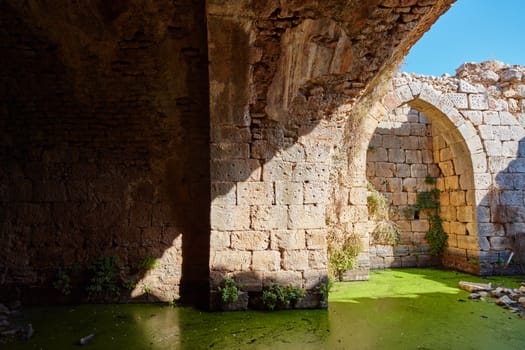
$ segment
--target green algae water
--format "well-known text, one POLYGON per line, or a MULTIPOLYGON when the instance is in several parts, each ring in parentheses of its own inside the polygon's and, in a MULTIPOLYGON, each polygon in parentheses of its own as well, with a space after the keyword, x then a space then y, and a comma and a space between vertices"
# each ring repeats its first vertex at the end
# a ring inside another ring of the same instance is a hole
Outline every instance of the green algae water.
POLYGON ((192 308, 155 305, 89 305, 54 307, 41 307, 26 309, 20 322, 31 322, 36 332, 30 340, 0 344, 0 349, 78 349, 79 339, 93 333, 93 338, 84 348, 91 349, 350 349, 525 349, 525 321, 495 305, 493 301, 476 301, 468 299, 468 293, 457 288, 459 280, 499 284, 516 288, 524 277, 482 279, 461 273, 429 269, 401 269, 371 272, 371 281, 336 283, 331 291, 329 310, 303 310, 268 312, 257 311, 218 313, 200 312, 192 308))

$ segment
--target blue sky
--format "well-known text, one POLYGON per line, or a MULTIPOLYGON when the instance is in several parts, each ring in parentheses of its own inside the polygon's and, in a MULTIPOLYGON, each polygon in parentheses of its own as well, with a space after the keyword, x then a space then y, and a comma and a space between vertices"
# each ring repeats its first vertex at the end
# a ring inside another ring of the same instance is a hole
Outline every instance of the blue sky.
POLYGON ((454 75, 455 69, 465 62, 479 62, 495 59, 510 64, 516 64, 525 65, 525 0, 457 0, 449 11, 444 14, 411 50, 405 60, 405 64, 401 66, 401 71, 438 76, 447 73, 454 75))

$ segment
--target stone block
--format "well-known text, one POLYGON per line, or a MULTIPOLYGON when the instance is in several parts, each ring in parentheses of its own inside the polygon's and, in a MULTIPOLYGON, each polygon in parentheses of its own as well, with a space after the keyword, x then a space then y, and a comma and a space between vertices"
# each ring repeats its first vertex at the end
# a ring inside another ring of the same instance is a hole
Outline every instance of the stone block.
POLYGON ((275 186, 276 204, 280 205, 285 204, 303 204, 303 183, 285 181, 287 182, 275 182, 275 186))
POLYGON ((410 124, 408 123, 402 123, 402 124, 395 128, 394 131, 394 135, 397 136, 409 136, 411 131, 410 124))
MULTIPOLYGON (((323 204, 327 203, 328 199, 329 184, 326 182, 317 182, 315 181, 313 182, 304 183, 304 204, 323 204)), ((292 204, 300 204, 298 203, 289 203, 292 204)))
POLYGON ((309 266, 308 259, 308 251, 304 250, 285 250, 283 253, 282 267, 284 270, 301 271, 307 270, 309 266))
POLYGON ((525 173, 525 158, 519 158, 517 159, 516 159, 511 162, 510 163, 508 167, 508 171, 514 173, 525 173))
MULTIPOLYGON (((248 272, 235 273, 235 280, 241 285, 243 290, 249 292, 258 292, 262 291, 262 282, 264 273, 259 271, 246 271, 248 272)), ((221 279, 222 281, 222 276, 221 279)))
POLYGON ((500 125, 501 122, 499 112, 495 111, 484 111, 483 114, 483 124, 488 125, 486 126, 500 125))
POLYGON ((426 232, 430 229, 429 224, 427 220, 413 220, 411 223, 411 227, 412 231, 417 232, 426 232))
POLYGON ((465 223, 474 221, 473 220, 473 210, 472 206, 461 206, 457 208, 457 220, 458 220, 465 223))
POLYGON ((277 251, 265 251, 253 251, 252 269, 255 271, 276 271, 280 270, 280 253, 277 251))
POLYGON ((428 174, 428 169, 426 165, 424 164, 413 164, 410 166, 411 170, 411 176, 414 177, 426 177, 428 174))
POLYGON ((317 288, 323 283, 327 283, 328 279, 327 272, 322 270, 309 270, 303 272, 304 282, 304 288, 308 290, 316 289, 317 288))
POLYGON ((453 103, 456 108, 461 109, 467 109, 468 107, 468 103, 467 94, 463 93, 447 93, 446 95, 453 103))
POLYGON ((479 125, 478 128, 480 135, 480 137, 484 140, 495 140, 494 127, 490 125, 479 125))
POLYGON ((513 248, 511 240, 507 237, 494 237, 494 236, 488 238, 490 245, 491 249, 498 251, 506 250, 510 249, 509 250, 513 248))
POLYGON ((210 238, 210 250, 213 251, 227 250, 231 246, 230 243, 230 232, 222 231, 211 231, 210 238))
POLYGON ((423 159, 421 150, 407 150, 406 153, 406 162, 410 164, 411 163, 422 163, 423 159))
POLYGON ((241 182, 237 184, 237 201, 238 205, 271 205, 274 201, 274 188, 272 182, 241 182))
POLYGON ((469 104, 469 108, 473 110, 487 110, 488 108, 488 99, 486 95, 484 94, 469 94, 468 97, 469 104))
POLYGON ((516 206, 523 205, 524 203, 524 194, 523 190, 517 190, 513 191, 507 190, 500 193, 500 203, 504 205, 516 206))
POLYGON ((211 182, 211 195, 212 205, 236 205, 237 203, 236 187, 236 183, 232 182, 211 182))
POLYGON ((455 175, 455 171, 454 167, 453 162, 449 160, 450 161, 441 162, 439 163, 439 167, 441 170, 444 176, 450 176, 455 175))
POLYGON ((403 192, 397 192, 392 194, 392 204, 396 206, 405 206, 408 204, 408 200, 407 193, 403 192))
POLYGON ((450 204, 456 206, 461 206, 467 204, 466 200, 465 199, 465 191, 453 191, 455 192, 450 192, 450 204))
POLYGON ((375 147, 377 148, 370 149, 368 150, 367 155, 367 160, 370 162, 386 162, 388 159, 388 152, 386 148, 380 147, 375 147))
POLYGON ((410 132, 411 136, 410 137, 409 144, 414 145, 418 145, 419 143, 420 137, 429 136, 431 132, 429 127, 427 125, 418 123, 413 123, 411 124, 410 125, 410 132))
POLYGON ((442 206, 440 211, 440 215, 444 221, 455 221, 457 212, 455 206, 442 206))
MULTIPOLYGON (((365 188, 355 187, 350 189, 349 194, 349 201, 348 199, 349 204, 354 205, 367 205, 367 192, 365 188)), ((400 182, 400 179, 396 179, 399 180, 400 182)))
POLYGON ((323 228, 325 225, 326 209, 324 205, 306 205, 289 205, 288 229, 308 229, 323 228))
POLYGON ((231 233, 231 247, 236 250, 265 250, 269 248, 270 242, 270 236, 269 232, 263 231, 239 231, 231 233))
POLYGON ((478 226, 478 234, 481 238, 482 237, 503 236, 505 233, 503 225, 495 223, 479 223, 478 226))
POLYGON ((511 170, 510 169, 511 160, 506 157, 500 156, 493 156, 488 158, 488 168, 489 172, 495 174, 503 171, 507 172, 511 170), (506 167, 508 166, 509 168, 506 167))
POLYGON ((212 182, 224 182, 257 181, 260 179, 261 171, 259 161, 254 159, 247 159, 245 160, 212 160, 210 166, 210 177, 212 182))
POLYGON ((477 209, 477 221, 481 223, 486 223, 490 222, 491 214, 490 207, 486 206, 484 206, 478 205, 476 211, 477 209))
POLYGON ((429 103, 430 105, 437 106, 439 102, 441 96, 441 92, 437 91, 431 86, 427 84, 424 84, 421 89, 419 97, 420 99, 429 103))
POLYGON ((471 155, 473 167, 473 170, 474 174, 483 173, 485 173, 487 169, 487 160, 485 154, 481 153, 477 153, 479 154, 473 154, 471 155))
POLYGON ((395 167, 395 171, 394 173, 396 177, 401 178, 409 177, 410 175, 410 165, 406 164, 396 164, 395 167))
POLYGON ((306 158, 305 152, 305 148, 302 144, 296 143, 292 144, 292 145, 281 150, 277 153, 277 158, 282 160, 286 162, 293 162, 291 163, 303 162, 306 158))
POLYGON ((251 225, 253 229, 258 230, 265 230, 282 229, 287 227, 288 219, 288 207, 285 205, 273 205, 269 206, 265 205, 259 206, 251 206, 251 225))
POLYGON ((249 159, 250 145, 247 143, 237 143, 221 142, 219 143, 212 143, 210 146, 210 158, 215 160, 224 159, 249 159))
POLYGON ((475 93, 479 92, 478 88, 477 87, 472 85, 466 81, 462 79, 461 78, 458 82, 458 91, 461 93, 475 93))
POLYGON ((393 257, 394 254, 393 249, 394 249, 393 246, 387 245, 376 245, 376 255, 380 257, 393 257))
POLYGON ((323 250, 327 248, 326 231, 324 230, 307 230, 306 233, 306 245, 307 249, 312 250, 323 250))
POLYGON ((303 278, 301 272, 291 271, 286 271, 280 270, 282 271, 266 272, 263 275, 263 287, 268 286, 272 284, 277 284, 285 286, 290 285, 297 287, 303 287, 303 278))
MULTIPOLYGON (((509 126, 495 126, 494 128, 494 132, 495 138, 501 141, 509 141, 511 138, 511 130, 509 126)), ((514 156, 517 153, 513 152, 510 156, 514 156)), ((517 146, 516 149, 517 151, 517 146)))
POLYGON ((383 137, 383 147, 385 147, 385 149, 399 149, 401 146, 401 139, 405 139, 404 138, 394 137, 383 137))
POLYGON ((330 173, 329 165, 321 163, 317 164, 304 163, 302 164, 297 164, 293 172, 292 176, 293 180, 298 182, 315 181, 328 181, 330 173))
POLYGON ((353 223, 367 221, 368 217, 368 210, 367 206, 347 206, 342 208, 339 215, 339 219, 343 222, 349 222, 353 223))
POLYGON ((236 230, 245 230, 250 228, 250 206, 218 205, 211 205, 210 218, 211 229, 219 231, 236 230))
POLYGON ((326 249, 322 249, 317 250, 309 250, 308 252, 308 256, 309 268, 312 269, 326 269, 328 264, 327 257, 326 249))
POLYGON ((211 262, 210 266, 211 270, 218 271, 248 271, 250 268, 252 257, 252 252, 242 251, 224 250, 226 251, 211 251, 211 262))
POLYGON ((311 144, 305 149, 306 153, 306 161, 313 163, 325 163, 330 161, 332 153, 333 147, 331 143, 316 142, 315 144, 311 144))
POLYGON ((404 163, 405 161, 405 151, 402 149, 397 149, 389 149, 388 152, 388 161, 392 163, 404 163))
POLYGON ((488 140, 486 141, 485 142, 486 152, 489 157, 502 156, 503 151, 502 150, 502 143, 498 140, 488 140))
POLYGON ((448 190, 455 190, 459 189, 459 176, 448 176, 444 178, 445 184, 445 189, 448 190))
POLYGON ((379 177, 393 177, 396 165, 393 163, 379 162, 377 163, 376 164, 376 176, 379 177))
POLYGON ((505 111, 501 111, 499 112, 500 120, 500 124, 502 125, 515 126, 519 126, 520 124, 518 120, 512 113, 505 111))
POLYGON ((276 250, 290 250, 305 249, 306 246, 305 233, 303 230, 281 230, 277 231, 273 231, 271 234, 271 249, 276 250))
POLYGON ((244 128, 240 128, 233 126, 225 126, 227 125, 219 126, 215 126, 211 128, 211 142, 214 143, 226 142, 243 143, 248 143, 251 139, 251 133, 248 127, 244 128))
POLYGON ((519 150, 519 145, 517 142, 513 141, 506 141, 502 142, 502 155, 510 158, 514 157, 518 154, 519 150))
POLYGON ((262 177, 263 181, 290 181, 292 178, 292 163, 282 161, 282 160, 274 158, 263 164, 262 171, 262 177))

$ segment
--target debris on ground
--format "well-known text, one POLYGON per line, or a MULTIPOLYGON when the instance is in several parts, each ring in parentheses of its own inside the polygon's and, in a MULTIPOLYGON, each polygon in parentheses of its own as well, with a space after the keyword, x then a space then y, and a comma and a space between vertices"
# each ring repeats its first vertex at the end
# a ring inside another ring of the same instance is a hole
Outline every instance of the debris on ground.
POLYGON ((491 283, 486 284, 460 281, 458 286, 462 289, 470 292, 469 299, 476 300, 486 300, 485 298, 491 297, 496 299, 496 304, 516 314, 523 319, 525 319, 525 282, 522 282, 520 288, 512 288, 498 287, 494 288, 491 283))

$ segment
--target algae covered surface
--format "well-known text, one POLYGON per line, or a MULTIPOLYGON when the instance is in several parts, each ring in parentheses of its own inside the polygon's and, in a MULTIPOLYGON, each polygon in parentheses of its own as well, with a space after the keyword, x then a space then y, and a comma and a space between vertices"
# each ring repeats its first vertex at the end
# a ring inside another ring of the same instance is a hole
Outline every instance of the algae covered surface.
POLYGON ((397 269, 393 270, 372 271, 370 281, 338 283, 331 289, 329 310, 300 310, 271 312, 255 311, 218 313, 201 312, 189 307, 173 307, 162 305, 90 305, 26 308, 19 322, 32 323, 36 333, 30 340, 0 344, 0 349, 65 349, 78 348, 79 339, 93 333, 93 339, 85 347, 89 349, 525 349, 525 321, 495 305, 493 300, 483 301, 468 300, 468 292, 457 289, 460 280, 498 284, 516 288, 525 277, 483 279, 461 273, 431 269, 397 269))

